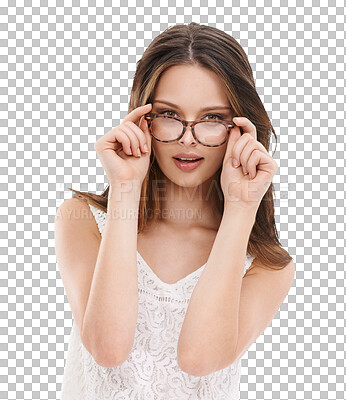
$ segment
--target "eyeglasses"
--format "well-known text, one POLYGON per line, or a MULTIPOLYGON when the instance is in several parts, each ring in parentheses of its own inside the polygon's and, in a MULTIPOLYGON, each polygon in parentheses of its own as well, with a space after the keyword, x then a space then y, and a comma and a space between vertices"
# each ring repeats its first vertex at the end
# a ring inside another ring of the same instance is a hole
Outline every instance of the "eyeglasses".
POLYGON ((235 126, 234 121, 220 120, 205 120, 187 121, 173 116, 154 113, 148 113, 143 116, 147 120, 149 129, 151 134, 156 140, 167 143, 176 141, 182 138, 186 130, 187 126, 191 126, 193 136, 198 143, 208 147, 217 147, 223 144, 226 140, 231 128, 235 126))

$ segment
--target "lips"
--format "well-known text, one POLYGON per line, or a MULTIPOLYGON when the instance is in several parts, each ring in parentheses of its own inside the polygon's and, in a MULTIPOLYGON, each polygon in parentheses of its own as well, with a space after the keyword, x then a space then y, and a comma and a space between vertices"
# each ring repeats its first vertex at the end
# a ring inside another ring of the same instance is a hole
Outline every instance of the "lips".
POLYGON ((181 170, 185 172, 189 172, 195 170, 200 165, 203 163, 204 158, 200 158, 199 160, 183 161, 181 161, 178 159, 173 157, 175 165, 181 170))
POLYGON ((175 158, 184 158, 199 159, 204 158, 199 155, 195 153, 179 153, 172 157, 175 158))
POLYGON ((203 159, 203 157, 199 158, 195 158, 191 160, 185 160, 181 158, 176 157, 172 157, 175 159, 180 161, 189 162, 193 162, 203 159))

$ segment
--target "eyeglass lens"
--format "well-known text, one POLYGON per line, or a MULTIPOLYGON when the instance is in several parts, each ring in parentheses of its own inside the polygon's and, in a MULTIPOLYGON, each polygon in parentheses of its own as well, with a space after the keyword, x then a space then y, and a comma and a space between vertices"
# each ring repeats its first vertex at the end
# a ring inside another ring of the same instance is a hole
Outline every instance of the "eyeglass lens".
MULTIPOLYGON (((213 121, 198 122, 194 127, 196 136, 201 143, 208 145, 217 145, 222 143, 225 139, 227 135, 227 130, 226 126, 220 123, 213 121)), ((181 134, 183 129, 183 125, 180 121, 168 118, 164 118, 158 116, 152 120, 151 125, 152 132, 155 137, 161 140, 174 140, 178 138, 181 134)))

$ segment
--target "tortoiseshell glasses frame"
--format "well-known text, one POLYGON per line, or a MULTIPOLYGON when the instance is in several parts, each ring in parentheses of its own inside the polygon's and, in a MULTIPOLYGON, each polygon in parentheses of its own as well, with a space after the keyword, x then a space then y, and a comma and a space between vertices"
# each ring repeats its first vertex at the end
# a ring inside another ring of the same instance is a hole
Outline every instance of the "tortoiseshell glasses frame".
POLYGON ((225 143, 231 128, 232 128, 236 125, 233 121, 223 120, 203 120, 189 121, 168 115, 165 115, 157 113, 148 113, 143 116, 147 120, 149 129, 152 136, 158 141, 167 143, 174 142, 180 140, 183 136, 188 126, 191 126, 192 134, 196 141, 204 146, 209 147, 218 147, 225 143), (194 128, 196 124, 203 122, 209 123, 209 121, 215 123, 220 123, 226 127, 227 131, 225 138, 220 144, 215 145, 211 145, 205 144, 200 142, 196 136, 194 128), (163 118, 167 118, 179 121, 183 124, 183 129, 181 134, 178 138, 170 140, 165 140, 157 138, 152 132, 151 123, 153 119, 158 117, 163 118))

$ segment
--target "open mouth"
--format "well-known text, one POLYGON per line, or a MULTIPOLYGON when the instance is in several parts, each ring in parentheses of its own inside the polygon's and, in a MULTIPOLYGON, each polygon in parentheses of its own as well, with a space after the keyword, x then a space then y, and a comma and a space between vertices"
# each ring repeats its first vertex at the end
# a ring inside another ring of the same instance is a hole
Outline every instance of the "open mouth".
POLYGON ((193 163, 197 161, 204 159, 202 158, 190 159, 178 158, 172 157, 175 159, 181 162, 186 163, 193 163))
POLYGON ((187 172, 195 170, 198 166, 202 164, 204 160, 204 158, 199 158, 188 160, 187 158, 187 160, 183 158, 178 158, 172 157, 176 166, 181 170, 187 172))

